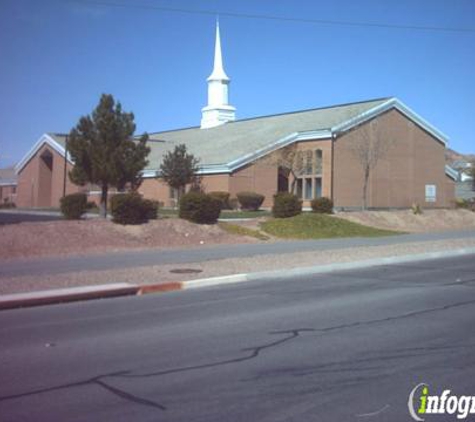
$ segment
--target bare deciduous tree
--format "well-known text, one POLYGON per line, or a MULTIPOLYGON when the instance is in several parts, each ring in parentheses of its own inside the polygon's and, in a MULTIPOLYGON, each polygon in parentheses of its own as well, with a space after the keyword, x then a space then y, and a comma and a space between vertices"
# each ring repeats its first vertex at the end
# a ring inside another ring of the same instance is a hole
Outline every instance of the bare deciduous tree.
POLYGON ((295 190, 297 182, 297 179, 305 173, 306 165, 306 151, 299 150, 296 143, 282 148, 263 158, 264 162, 268 164, 277 166, 279 170, 285 173, 285 178, 292 174, 292 181, 290 191, 295 194, 295 190))
POLYGON ((367 209, 368 197, 368 185, 371 172, 376 166, 378 162, 386 156, 393 143, 393 139, 382 133, 381 126, 377 120, 371 120, 371 121, 361 125, 354 129, 354 138, 350 143, 350 149, 353 154, 361 166, 364 175, 362 196, 363 202, 363 209, 367 209))

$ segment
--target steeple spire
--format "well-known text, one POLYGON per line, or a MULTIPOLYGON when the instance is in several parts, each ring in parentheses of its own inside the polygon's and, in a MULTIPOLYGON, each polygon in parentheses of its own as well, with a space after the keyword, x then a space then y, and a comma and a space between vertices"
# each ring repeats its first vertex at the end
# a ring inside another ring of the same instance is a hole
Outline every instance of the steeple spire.
POLYGON ((213 80, 225 80, 230 81, 224 70, 223 66, 220 37, 219 20, 217 20, 216 25, 215 51, 214 58, 214 65, 212 73, 208 78, 208 81, 213 80))
POLYGON ((208 85, 208 105, 202 109, 201 129, 210 128, 235 120, 235 108, 228 104, 228 93, 230 80, 224 71, 221 46, 219 22, 217 19, 216 26, 216 33, 213 71, 207 79, 208 85))

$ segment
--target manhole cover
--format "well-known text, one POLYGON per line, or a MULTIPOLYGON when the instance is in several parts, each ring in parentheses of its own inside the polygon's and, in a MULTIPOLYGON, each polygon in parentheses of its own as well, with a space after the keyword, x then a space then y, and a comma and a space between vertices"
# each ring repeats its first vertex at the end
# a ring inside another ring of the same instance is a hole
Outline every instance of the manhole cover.
POLYGON ((179 269, 174 269, 170 270, 170 273, 181 274, 188 274, 197 273, 201 273, 202 271, 201 269, 183 268, 179 269))

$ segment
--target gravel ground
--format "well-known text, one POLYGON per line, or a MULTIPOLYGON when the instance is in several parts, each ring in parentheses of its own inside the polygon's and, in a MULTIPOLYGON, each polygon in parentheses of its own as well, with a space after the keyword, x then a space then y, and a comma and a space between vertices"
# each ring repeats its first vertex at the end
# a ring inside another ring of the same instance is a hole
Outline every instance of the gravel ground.
POLYGON ((144 267, 125 270, 99 271, 89 271, 51 276, 44 276, 39 279, 35 276, 19 277, 2 280, 0 284, 0 294, 6 294, 19 293, 69 287, 94 285, 121 282, 128 282, 144 285, 164 282, 179 281, 233 274, 274 270, 357 261, 382 257, 411 255, 429 252, 453 250, 461 248, 475 247, 475 239, 461 239, 446 241, 412 243, 383 247, 366 247, 318 252, 310 252, 276 255, 269 255, 250 258, 229 259, 182 265, 168 265, 144 267), (176 269, 188 269, 201 270, 201 273, 185 274, 174 274, 169 271, 176 269))
POLYGON ((30 222, 0 226, 0 259, 25 258, 32 257, 89 254, 97 252, 112 252, 122 250, 154 248, 182 248, 213 244, 252 243, 260 242, 254 238, 230 234, 223 230, 218 225, 198 225, 174 217, 151 221, 147 224, 135 226, 126 226, 115 224, 110 221, 98 219, 71 221, 30 222))

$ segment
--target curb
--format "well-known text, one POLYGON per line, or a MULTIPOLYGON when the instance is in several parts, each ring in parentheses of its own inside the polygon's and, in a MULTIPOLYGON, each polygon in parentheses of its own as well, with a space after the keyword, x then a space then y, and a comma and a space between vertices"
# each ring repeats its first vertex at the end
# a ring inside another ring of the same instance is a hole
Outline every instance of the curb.
POLYGON ((113 284, 84 287, 79 287, 62 289, 48 290, 38 292, 4 295, 0 295, 0 310, 10 309, 24 307, 29 307, 85 300, 114 297, 128 295, 136 295, 140 287, 127 283, 115 283, 113 284))
POLYGON ((0 310, 4 310, 23 307, 28 307, 94 299, 115 297, 129 295, 141 295, 176 291, 255 281, 264 281, 277 278, 314 275, 356 269, 368 268, 376 266, 407 263, 426 260, 431 260, 443 258, 458 257, 475 254, 475 248, 463 248, 451 251, 443 251, 395 257, 377 258, 367 260, 343 263, 339 263, 282 270, 277 270, 238 274, 191 280, 190 281, 150 284, 141 286, 129 283, 122 283, 51 290, 37 292, 5 295, 0 295, 0 310))
POLYGON ((431 260, 443 258, 448 258, 475 254, 475 248, 464 248, 451 251, 432 252, 414 255, 407 255, 396 257, 376 258, 367 260, 343 263, 339 263, 298 268, 287 270, 276 270, 216 277, 181 282, 181 290, 183 290, 242 282, 257 281, 295 276, 301 276, 323 274, 338 271, 367 268, 376 266, 407 263, 426 260, 431 260))

